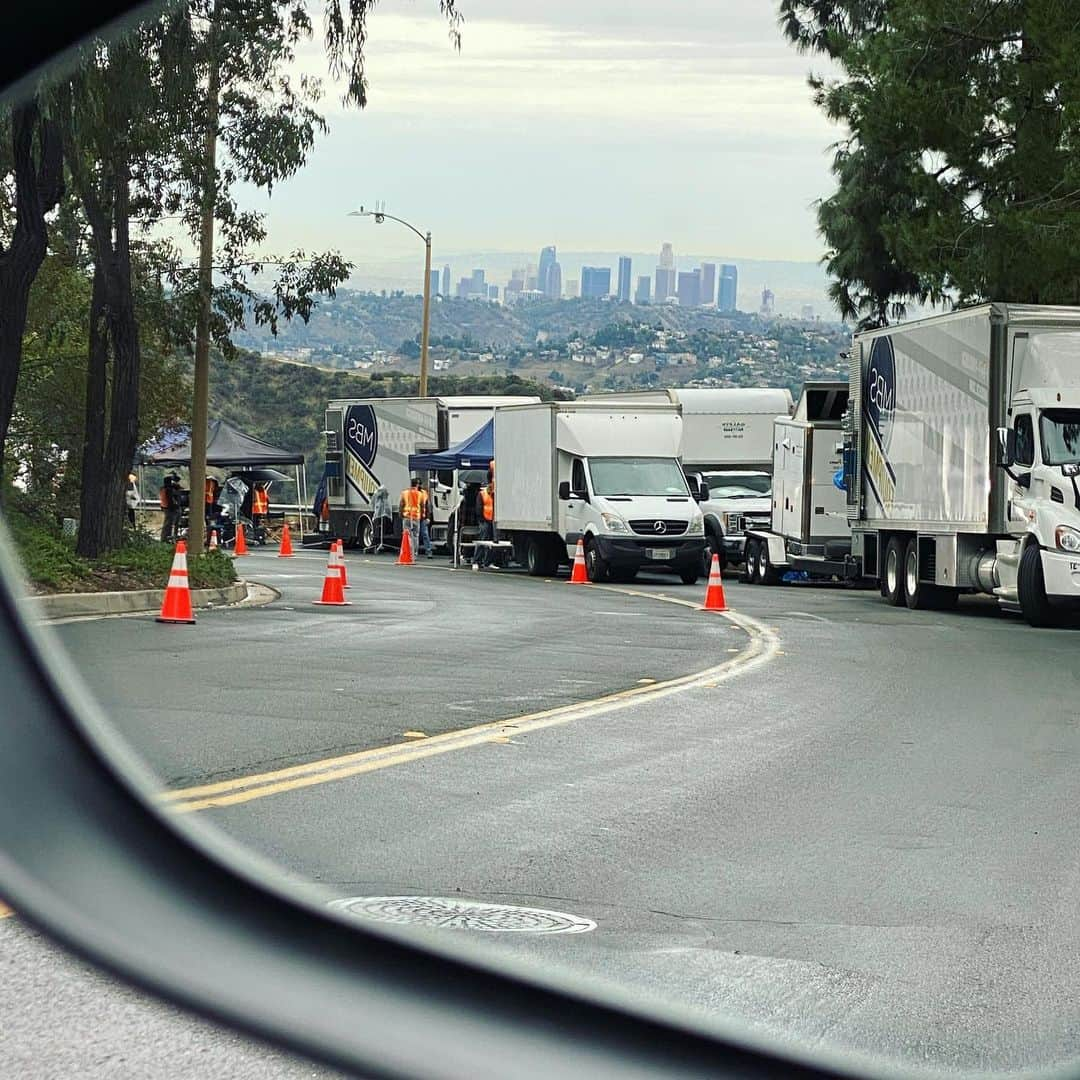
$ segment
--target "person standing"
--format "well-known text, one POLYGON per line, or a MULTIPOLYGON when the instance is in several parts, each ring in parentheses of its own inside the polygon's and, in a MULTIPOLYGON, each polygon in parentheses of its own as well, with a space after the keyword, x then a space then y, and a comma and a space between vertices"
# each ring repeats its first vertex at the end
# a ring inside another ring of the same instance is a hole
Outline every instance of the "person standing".
POLYGON ((494 540, 494 495, 491 483, 482 486, 478 493, 476 503, 476 514, 480 529, 479 542, 475 549, 475 554, 472 566, 474 571, 491 565, 491 549, 488 542, 494 540))
POLYGON ((161 533, 161 542, 175 542, 176 534, 182 507, 180 498, 179 477, 174 474, 170 474, 165 477, 159 492, 159 500, 163 513, 163 523, 161 533))
POLYGON ((431 537, 431 528, 433 520, 433 503, 430 492, 421 486, 422 501, 419 534, 421 550, 429 560, 433 558, 433 549, 431 537))
POLYGON ((209 536, 209 528, 216 522, 219 512, 218 504, 221 491, 220 482, 214 477, 208 476, 205 481, 205 520, 207 528, 207 536, 209 536))
POLYGON ((410 487, 402 491, 399 503, 399 509, 402 519, 403 529, 409 532, 412 551, 417 552, 419 547, 420 537, 420 524, 423 506, 423 493, 420 488, 420 478, 413 478, 410 487))
POLYGON ((125 501, 126 513, 129 525, 134 528, 136 524, 136 510, 139 504, 140 498, 136 475, 133 473, 129 473, 125 490, 125 501))
POLYGON ((269 511, 269 497, 268 493, 269 483, 262 482, 255 485, 252 495, 252 518, 253 530, 257 536, 269 511))

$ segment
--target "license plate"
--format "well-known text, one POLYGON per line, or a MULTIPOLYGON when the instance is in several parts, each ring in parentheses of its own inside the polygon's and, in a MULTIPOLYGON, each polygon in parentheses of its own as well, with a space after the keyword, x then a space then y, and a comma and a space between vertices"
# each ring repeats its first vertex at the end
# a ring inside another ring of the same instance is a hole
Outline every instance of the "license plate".
POLYGON ((674 552, 670 549, 664 549, 650 548, 645 550, 647 558, 655 560, 670 560, 674 552))

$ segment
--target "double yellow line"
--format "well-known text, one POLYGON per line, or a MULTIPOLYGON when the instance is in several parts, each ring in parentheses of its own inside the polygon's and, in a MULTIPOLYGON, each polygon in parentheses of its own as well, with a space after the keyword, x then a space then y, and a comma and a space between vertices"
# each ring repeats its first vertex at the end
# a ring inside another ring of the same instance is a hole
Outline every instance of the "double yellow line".
MULTIPOLYGON (((487 743, 508 742, 514 736, 577 720, 595 717, 698 687, 712 687, 774 657, 778 643, 775 632, 752 618, 729 611, 723 616, 746 632, 750 642, 738 654, 720 664, 689 675, 627 689, 582 702, 482 724, 418 740, 336 756, 273 771, 243 776, 229 780, 162 792, 158 800, 174 813, 188 813, 237 805, 278 794, 336 781, 487 743)), ((613 591, 698 608, 687 601, 619 589, 613 591)))

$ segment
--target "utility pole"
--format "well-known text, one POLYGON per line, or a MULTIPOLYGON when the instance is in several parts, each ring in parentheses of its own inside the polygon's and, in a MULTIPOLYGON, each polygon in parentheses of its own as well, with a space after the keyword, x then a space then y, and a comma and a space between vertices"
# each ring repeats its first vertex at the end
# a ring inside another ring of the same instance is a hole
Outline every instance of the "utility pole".
POLYGON ((418 391, 420 397, 427 397, 428 373, 428 352, 431 296, 431 231, 425 234, 425 267, 422 333, 419 384, 418 391))
POLYGON ((204 137, 203 172, 198 284, 199 298, 196 325, 190 467, 189 548, 192 554, 200 554, 204 548, 206 459, 208 426, 209 361, 216 189, 216 151, 219 116, 220 74, 216 19, 216 4, 211 3, 208 15, 209 23, 208 38, 209 60, 207 115, 207 126, 204 137))

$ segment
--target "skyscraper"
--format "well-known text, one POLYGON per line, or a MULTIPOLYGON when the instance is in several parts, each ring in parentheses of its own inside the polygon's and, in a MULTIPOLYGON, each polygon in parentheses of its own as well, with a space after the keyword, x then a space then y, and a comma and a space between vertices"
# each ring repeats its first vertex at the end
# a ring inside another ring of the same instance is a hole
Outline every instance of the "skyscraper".
POLYGON ((677 293, 680 306, 689 307, 696 307, 700 305, 701 285, 701 272, 699 268, 694 270, 678 273, 677 293))
POLYGON ((710 307, 716 299, 716 264, 703 262, 701 269, 701 292, 700 303, 710 307))
POLYGON ((730 313, 737 311, 737 300, 738 274, 737 267, 729 264, 721 265, 718 306, 721 311, 730 313))
POLYGON ((618 280, 617 299, 622 302, 629 302, 631 297, 631 259, 628 257, 620 257, 618 263, 618 280))
POLYGON ((553 261, 548 267, 545 280, 545 286, 544 290, 545 296, 551 299, 560 299, 562 294, 562 287, 561 266, 558 261, 553 261))
POLYGON ((775 297, 773 292, 765 285, 762 290, 759 314, 764 317, 772 317, 774 313, 774 307, 775 297))
POLYGON ((440 282, 440 276, 439 271, 433 269, 430 273, 430 292, 431 296, 435 296, 439 292, 440 282))
POLYGON ((553 245, 544 247, 540 252, 536 288, 548 295, 547 276, 551 266, 556 262, 556 247, 553 245))
POLYGON ((669 242, 664 242, 661 249, 659 261, 659 267, 666 269, 674 269, 674 257, 672 244, 669 242))
POLYGON ((482 295, 486 296, 486 290, 485 271, 482 269, 474 269, 472 275, 472 292, 478 295, 482 295))
POLYGON ((442 295, 446 297, 450 297, 451 279, 451 271, 450 267, 447 263, 443 268, 442 272, 441 291, 442 295))
POLYGON ((610 292, 611 271, 609 267, 600 268, 584 266, 581 272, 581 297, 586 298, 598 298, 608 296, 610 292))
POLYGON ((675 293, 676 271, 672 268, 657 266, 655 274, 655 288, 654 295, 656 303, 662 303, 675 293))
POLYGON ((646 275, 638 277, 634 297, 634 304, 648 304, 650 301, 650 290, 651 280, 649 276, 646 275))

